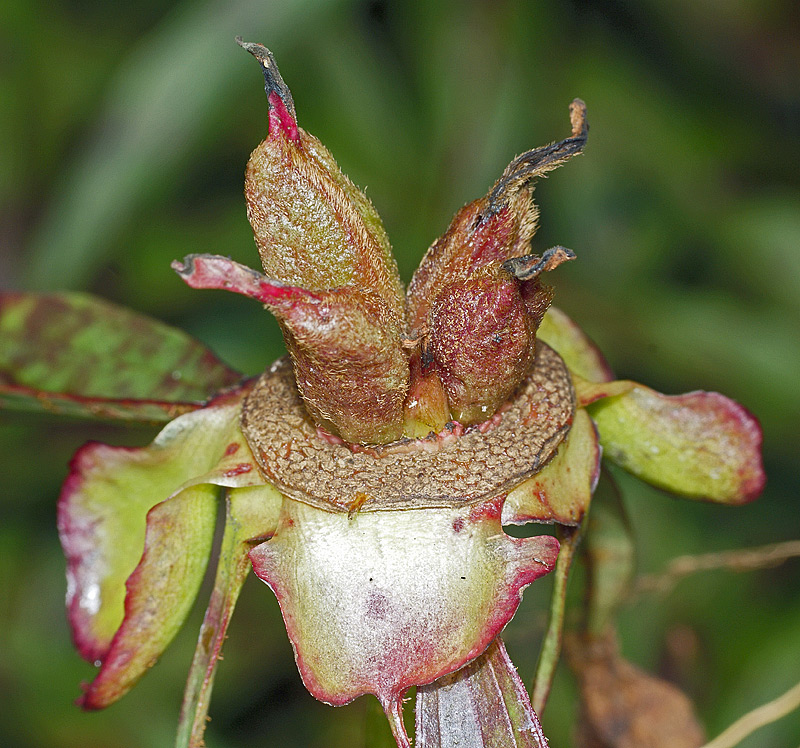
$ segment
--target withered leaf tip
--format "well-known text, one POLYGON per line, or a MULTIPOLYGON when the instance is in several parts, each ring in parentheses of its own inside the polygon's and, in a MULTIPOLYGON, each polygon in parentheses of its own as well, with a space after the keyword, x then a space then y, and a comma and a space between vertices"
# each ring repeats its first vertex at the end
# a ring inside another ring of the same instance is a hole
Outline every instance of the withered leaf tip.
POLYGON ((273 91, 279 96, 292 118, 296 120, 296 113, 293 98, 289 88, 284 81, 280 73, 272 52, 262 44, 243 41, 241 35, 234 38, 238 45, 254 56, 262 66, 265 82, 265 90, 268 96, 273 91))

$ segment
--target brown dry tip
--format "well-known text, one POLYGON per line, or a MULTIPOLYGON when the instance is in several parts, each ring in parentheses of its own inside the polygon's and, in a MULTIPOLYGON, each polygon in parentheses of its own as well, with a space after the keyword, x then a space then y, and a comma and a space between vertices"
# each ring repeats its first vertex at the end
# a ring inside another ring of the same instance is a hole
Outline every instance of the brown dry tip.
POLYGON ((586 143, 589 127, 586 117, 586 105, 582 100, 575 98, 569 107, 572 136, 561 141, 528 151, 515 158, 508 166, 489 194, 487 207, 481 213, 481 218, 497 213, 504 207, 510 196, 514 194, 525 184, 536 178, 545 175, 582 151, 586 143))
POLYGON ((503 268, 521 281, 533 280, 541 273, 551 271, 566 261, 576 259, 576 254, 571 250, 560 245, 545 250, 541 256, 534 254, 509 259, 502 264, 503 268))
POLYGON ((579 98, 575 98, 570 106, 570 117, 572 128, 572 134, 575 139, 581 136, 585 140, 587 136, 589 127, 586 118, 586 104, 579 98))
POLYGON ((269 49, 262 44, 243 41, 241 35, 234 38, 237 44, 254 56, 262 66, 265 82, 265 90, 268 96, 274 91, 280 97, 291 116, 296 120, 296 114, 292 95, 281 75, 273 55, 269 49))

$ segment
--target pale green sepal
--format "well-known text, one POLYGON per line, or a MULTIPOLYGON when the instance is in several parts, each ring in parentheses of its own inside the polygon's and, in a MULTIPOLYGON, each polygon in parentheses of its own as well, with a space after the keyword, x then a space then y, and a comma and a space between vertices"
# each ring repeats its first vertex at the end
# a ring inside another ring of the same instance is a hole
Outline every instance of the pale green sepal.
POLYGON ((613 379, 613 372, 601 352, 580 327, 558 308, 550 306, 537 331, 537 338, 542 340, 559 353, 570 371, 588 380, 600 382, 613 379))
POLYGON ((147 529, 143 556, 136 569, 126 582, 125 617, 111 644, 98 675, 85 692, 79 703, 86 709, 104 708, 124 695, 155 662, 180 628, 194 601, 205 571, 213 540, 216 511, 216 486, 203 485, 187 489, 171 500, 158 504, 147 514, 147 529))
POLYGON ((632 382, 613 383, 608 386, 620 384, 624 394, 614 394, 589 405, 589 411, 597 426, 604 455, 638 477, 662 489, 691 498, 734 504, 750 501, 760 493, 765 480, 761 459, 761 430, 755 418, 741 406, 718 393, 698 391, 676 396, 668 396, 632 382))
POLYGON ((103 660, 124 617, 125 582, 139 562, 144 548, 147 513, 156 505, 192 485, 207 483, 242 485, 261 480, 238 426, 242 395, 229 395, 206 408, 181 416, 167 425, 149 446, 141 448, 113 447, 97 443, 89 443, 76 454, 59 502, 59 531, 67 560, 68 591, 67 604, 74 637, 81 654, 91 662, 103 660))
POLYGON ((504 524, 523 524, 527 522, 552 522, 571 525, 579 524, 588 508, 599 472, 600 454, 596 430, 591 420, 584 410, 577 410, 572 427, 567 437, 559 446, 555 455, 540 472, 525 481, 510 492, 503 507, 502 520, 504 524))

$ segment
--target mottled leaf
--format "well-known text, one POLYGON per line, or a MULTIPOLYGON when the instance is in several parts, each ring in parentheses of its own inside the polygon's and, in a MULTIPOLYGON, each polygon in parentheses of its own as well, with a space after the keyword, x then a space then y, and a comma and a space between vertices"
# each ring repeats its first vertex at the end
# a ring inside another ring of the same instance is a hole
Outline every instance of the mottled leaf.
POLYGON ((229 623, 240 591, 251 566, 248 553, 254 542, 267 540, 275 531, 283 498, 271 485, 229 489, 226 504, 226 520, 218 561, 214 586, 201 628, 184 695, 175 748, 202 747, 214 677, 229 623))
POLYGON ((131 449, 89 443, 76 454, 59 503, 59 530, 68 564, 68 611, 77 648, 88 661, 104 663, 99 677, 103 687, 91 688, 84 703, 90 707, 101 707, 124 692, 110 682, 123 679, 129 686, 160 653, 186 613, 202 577, 213 534, 215 489, 208 485, 247 486, 263 482, 238 426, 244 390, 215 399, 209 407, 180 417, 170 423, 147 448, 131 449), (130 644, 139 640, 159 643, 147 660, 130 660, 130 644), (173 565, 180 583, 158 590, 158 585, 172 574, 173 565), (153 617, 153 604, 161 612, 153 617), (180 600, 172 598, 180 590, 180 600))
POLYGON ((547 748, 547 742, 524 686, 501 641, 498 637, 481 656, 458 671, 417 689, 416 718, 416 748, 547 748))
POLYGON ((503 508, 503 524, 523 524, 530 521, 549 522, 572 525, 579 524, 588 507, 599 472, 600 454, 596 431, 591 420, 584 410, 577 410, 568 437, 562 442, 553 458, 540 472, 525 481, 510 492, 503 508))
POLYGON ((78 293, 44 294, 0 293, 0 406, 17 409, 50 412, 87 418, 165 421, 196 407, 221 389, 237 382, 242 376, 221 362, 204 346, 184 333, 157 321, 94 297, 78 293))
POLYGON ((613 372, 599 349, 574 321, 558 308, 551 306, 544 316, 537 332, 537 336, 553 348, 560 354, 570 371, 587 380, 600 382, 613 379, 613 372))
POLYGON ((638 477, 658 487, 688 497, 733 504, 743 503, 757 498, 765 482, 760 452, 762 436, 758 422, 745 408, 718 393, 698 391, 670 397, 633 382, 612 382, 607 385, 596 385, 597 391, 607 387, 607 394, 589 406, 589 411, 597 426, 604 455, 638 477))

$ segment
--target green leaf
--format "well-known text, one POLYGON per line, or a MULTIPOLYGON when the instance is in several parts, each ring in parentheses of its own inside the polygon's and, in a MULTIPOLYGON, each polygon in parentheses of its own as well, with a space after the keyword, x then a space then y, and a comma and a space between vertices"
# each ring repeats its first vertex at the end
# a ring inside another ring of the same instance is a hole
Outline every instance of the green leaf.
POLYGON ((676 396, 667 396, 633 382, 613 382, 608 385, 608 395, 589 406, 589 411, 597 426, 604 455, 638 477, 660 488, 691 498, 738 504, 755 499, 762 490, 765 479, 761 458, 761 430, 755 418, 740 405, 718 393, 698 391, 676 396))
POLYGON ((90 418, 165 421, 196 407, 221 389, 237 382, 242 376, 221 362, 204 346, 184 333, 157 321, 89 295, 76 293, 45 294, 0 293, 0 406, 24 410, 45 411, 90 418))
POLYGON ((226 520, 213 591, 201 628, 184 695, 175 748, 203 745, 203 737, 216 668, 231 616, 243 584, 251 566, 248 553, 254 542, 268 539, 275 531, 283 498, 279 492, 269 485, 229 489, 226 503, 226 520))
POLYGON ((599 349, 574 321, 558 308, 551 306, 545 315, 537 332, 537 337, 545 342, 560 354, 570 371, 589 381, 605 381, 613 379, 613 372, 599 349))
POLYGON ((481 656, 460 670, 417 689, 416 722, 416 748, 451 748, 455 746, 468 746, 472 748, 547 748, 548 744, 521 680, 508 656, 501 640, 497 638, 481 656))
POLYGON ((85 706, 98 709, 122 695, 158 656, 177 630, 195 596, 205 568, 213 537, 216 485, 244 487, 263 483, 238 425, 244 390, 216 399, 209 407, 180 417, 169 424, 147 448, 131 449, 89 443, 76 454, 59 503, 59 530, 68 564, 68 610, 76 645, 85 659, 102 664, 101 672, 84 699, 85 706))

